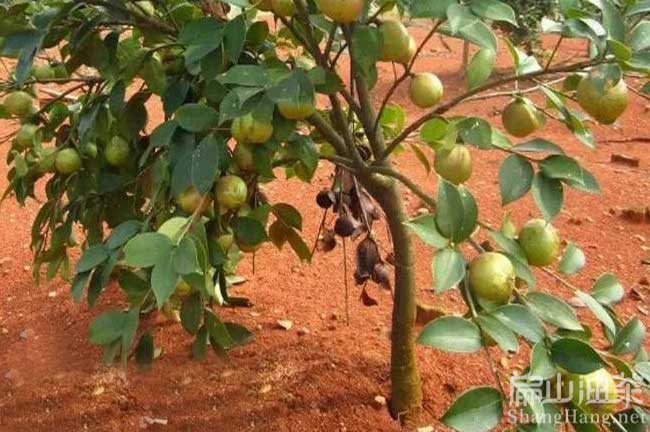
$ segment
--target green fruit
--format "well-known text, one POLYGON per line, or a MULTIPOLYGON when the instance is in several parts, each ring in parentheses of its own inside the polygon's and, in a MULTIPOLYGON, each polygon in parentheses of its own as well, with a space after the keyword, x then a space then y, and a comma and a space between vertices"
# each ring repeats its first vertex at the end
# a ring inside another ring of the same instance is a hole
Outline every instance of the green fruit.
POLYGON ((287 119, 299 121, 304 120, 310 116, 316 111, 315 104, 313 100, 306 102, 297 102, 286 100, 278 103, 278 109, 281 115, 287 119))
POLYGON ((570 398, 574 405, 580 408, 587 413, 604 415, 613 413, 616 409, 618 399, 619 399, 617 386, 615 381, 610 373, 606 369, 602 368, 591 373, 582 375, 574 374, 564 374, 561 381, 562 387, 562 394, 566 399, 570 398))
POLYGON ((535 266, 546 266, 552 264, 558 257, 560 253, 560 238, 557 231, 552 225, 541 219, 534 219, 525 224, 519 232, 518 241, 524 252, 529 263, 535 266))
POLYGON ((273 135, 273 125, 259 120, 255 119, 251 113, 244 116, 234 119, 231 126, 231 135, 240 143, 249 143, 262 144, 267 142, 273 135))
POLYGON ((24 124, 18 131, 14 139, 15 146, 20 150, 25 150, 33 147, 36 136, 38 132, 38 127, 33 124, 24 124))
POLYGON ((235 146, 233 153, 233 158, 238 168, 242 171, 254 171, 254 164, 253 153, 250 145, 242 142, 235 146))
POLYGON ((223 234, 217 237, 216 242, 219 246, 223 252, 227 252, 230 249, 234 242, 234 236, 231 231, 230 233, 223 234))
POLYGON ((363 11, 364 4, 364 0, 320 0, 318 3, 322 13, 337 23, 346 24, 356 21, 361 15, 363 11))
POLYGON ((64 64, 59 64, 54 67, 54 72, 55 78, 60 79, 64 79, 69 78, 69 73, 64 64))
POLYGON ((23 91, 15 91, 6 96, 3 103, 8 113, 11 115, 19 117, 25 117, 32 114, 36 111, 33 98, 30 94, 23 91))
POLYGON ((34 65, 32 68, 32 76, 37 80, 48 80, 56 78, 56 73, 54 68, 49 64, 42 64, 38 65, 34 65))
POLYGON ((511 297, 515 284, 515 273, 513 265, 505 255, 494 252, 486 252, 475 258, 469 265, 469 277, 470 287, 472 291, 478 298, 492 302, 499 305, 507 303, 511 297))
POLYGON ((413 103, 420 108, 429 108, 434 106, 439 103, 443 96, 444 90, 442 83, 437 76, 431 73, 419 73, 412 77, 409 92, 410 98, 413 103))
MULTIPOLYGON (((204 199, 204 195, 202 195, 192 186, 191 186, 183 192, 176 198, 176 202, 183 212, 190 214, 194 214, 199 208, 204 199)), ((206 200, 203 208, 201 211, 202 213, 209 204, 209 200, 206 200)))
POLYGON ((544 120, 543 116, 531 102, 526 99, 521 98, 517 98, 507 106, 502 115, 502 122, 504 127, 508 133, 516 137, 522 138, 534 132, 543 126, 544 120))
POLYGON ((98 154, 98 150, 97 145, 93 142, 88 142, 82 149, 85 156, 89 158, 94 159, 96 158, 98 154))
POLYGON ((448 181, 457 185, 465 182, 471 177, 473 169, 472 157, 469 149, 464 145, 456 145, 450 150, 446 150, 442 149, 436 152, 434 164, 434 168, 437 173, 448 181))
POLYGON ((417 45, 414 38, 409 36, 408 47, 396 61, 396 62, 404 65, 408 65, 411 61, 415 55, 417 50, 417 45))
POLYGON ((415 42, 409 34, 405 26, 399 21, 390 20, 383 22, 379 28, 382 41, 382 48, 380 54, 380 59, 387 62, 408 63, 412 58, 415 51, 412 49, 415 44, 415 42))
POLYGON ((109 165, 117 167, 124 166, 129 162, 130 158, 130 147, 128 142, 123 138, 119 136, 114 136, 111 140, 107 145, 105 149, 105 158, 109 165))
POLYGON ((276 15, 285 17, 289 17, 295 14, 295 5, 293 0, 271 0, 273 11, 276 15))
POLYGON ((217 183, 215 196, 218 202, 223 209, 230 210, 234 210, 239 208, 246 203, 248 192, 247 186, 243 179, 237 176, 230 175, 228 176, 221 177, 217 183))
POLYGON ((66 175, 71 174, 76 172, 80 170, 82 165, 82 161, 76 149, 70 148, 66 148, 61 150, 56 154, 55 161, 55 167, 58 173, 66 175))
POLYGON ((580 81, 576 94, 578 102, 583 109, 597 121, 602 124, 608 125, 612 124, 621 116, 628 106, 628 89, 624 80, 622 79, 615 83, 610 80, 605 81, 596 71, 580 81))

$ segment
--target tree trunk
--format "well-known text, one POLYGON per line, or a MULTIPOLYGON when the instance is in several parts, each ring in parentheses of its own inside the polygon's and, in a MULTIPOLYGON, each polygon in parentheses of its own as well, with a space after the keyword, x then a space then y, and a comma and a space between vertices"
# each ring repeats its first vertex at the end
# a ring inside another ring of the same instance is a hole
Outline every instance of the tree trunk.
POLYGON ((395 261, 395 292, 392 319, 391 344, 391 397, 390 404, 391 414, 409 428, 417 425, 422 406, 422 389, 415 356, 415 337, 416 301, 414 256, 410 237, 404 224, 408 219, 398 185, 392 181, 385 183, 373 178, 369 178, 362 182, 369 192, 380 205, 385 213, 392 238, 395 261))

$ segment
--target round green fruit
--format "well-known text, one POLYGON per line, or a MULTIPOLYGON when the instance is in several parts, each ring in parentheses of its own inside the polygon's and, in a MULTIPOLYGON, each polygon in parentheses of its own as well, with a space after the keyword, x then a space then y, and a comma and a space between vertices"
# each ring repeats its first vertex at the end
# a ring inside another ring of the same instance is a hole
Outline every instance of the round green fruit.
POLYGON ((228 176, 221 177, 217 183, 216 188, 216 199, 222 208, 228 210, 234 210, 239 208, 247 201, 248 190, 247 186, 243 179, 237 176, 230 175, 228 176))
POLYGON ((24 124, 18 131, 14 139, 14 143, 19 150, 25 150, 33 147, 36 136, 38 132, 38 127, 33 124, 24 124))
POLYGON ((381 24, 379 28, 382 41, 382 48, 380 54, 380 60, 390 62, 407 63, 412 58, 412 54, 406 62, 404 61, 409 55, 415 42, 409 34, 406 28, 400 21, 388 20, 381 24))
POLYGON ((293 0, 271 0, 273 11, 276 15, 287 17, 293 16, 295 13, 295 5, 293 0))
POLYGON ((216 239, 216 242, 224 253, 228 251, 230 249, 234 242, 234 236, 232 232, 230 232, 223 234, 219 235, 216 239))
POLYGON ((473 164, 470 150, 464 145, 456 145, 450 150, 442 149, 436 152, 435 156, 434 167, 435 171, 442 177, 448 181, 457 185, 465 182, 471 177, 473 169, 473 164))
POLYGON ((76 149, 70 148, 66 148, 61 150, 56 154, 55 161, 55 165, 56 171, 62 174, 66 175, 74 173, 80 170, 82 165, 82 161, 76 149))
POLYGON ((83 148, 83 154, 89 158, 91 159, 95 159, 97 157, 98 153, 98 149, 97 145, 93 142, 88 142, 83 148))
POLYGON ((59 64, 55 66, 54 67, 54 72, 55 78, 60 79, 64 79, 69 78, 69 73, 65 65, 63 64, 59 64))
POLYGON ((544 120, 543 116, 531 102, 522 98, 517 98, 507 106, 502 115, 502 122, 506 131, 513 136, 521 138, 529 135, 543 126, 544 120))
POLYGON ((362 15, 364 4, 364 0, 319 0, 319 5, 321 12, 335 22, 343 24, 351 23, 357 20, 362 15))
POLYGON ((606 81, 598 77, 597 73, 592 73, 580 81, 576 94, 579 105, 598 122, 602 124, 609 125, 613 124, 624 112, 628 105, 628 88, 623 78, 614 84, 611 80, 606 81))
POLYGON ((439 78, 435 74, 429 73, 418 73, 420 74, 415 74, 411 80, 409 91, 411 101, 417 106, 421 108, 429 108, 434 106, 439 103, 443 96, 444 92, 443 86, 439 78))
POLYGON ((6 96, 3 102, 3 104, 10 115, 21 117, 25 117, 34 113, 35 111, 34 99, 29 93, 22 91, 15 91, 6 96))
POLYGON ((617 385, 611 374, 606 369, 602 368, 591 373, 582 375, 574 374, 564 374, 561 381, 562 387, 562 393, 565 398, 570 398, 574 405, 580 408, 587 413, 604 415, 615 412, 619 400, 617 385))
POLYGON ((470 287, 473 293, 480 299, 486 300, 500 305, 508 302, 512 294, 515 284, 515 273, 513 265, 505 255, 494 252, 486 252, 475 258, 469 265, 469 277, 470 287))
POLYGON ((300 121, 305 119, 312 115, 316 110, 314 101, 304 102, 282 101, 278 103, 278 109, 281 115, 287 119, 292 120, 300 121))
POLYGON ((240 143, 247 143, 262 144, 267 142, 273 135, 273 125, 256 119, 250 114, 234 119, 231 126, 231 135, 240 143))
POLYGON ((242 171, 254 171, 254 162, 253 153, 250 145, 243 142, 239 142, 235 147, 233 153, 233 158, 238 168, 242 171))
POLYGON ((123 138, 119 136, 114 136, 111 140, 107 145, 105 149, 105 157, 108 164, 113 166, 118 167, 126 165, 129 161, 130 157, 130 147, 128 142, 123 138))
MULTIPOLYGON (((190 214, 194 214, 199 208, 205 197, 199 193, 193 186, 191 186, 183 192, 176 198, 176 202, 183 212, 190 214)), ((208 205, 207 199, 204 208, 208 205)))
POLYGON ((558 232, 552 225, 541 219, 535 219, 526 223, 519 232, 518 241, 523 250, 528 261, 531 265, 538 266, 546 266, 552 264, 558 257, 560 253, 560 238, 558 232))
POLYGON ((32 69, 32 76, 37 80, 48 80, 56 78, 56 72, 54 68, 49 64, 41 64, 37 65, 34 65, 32 69))

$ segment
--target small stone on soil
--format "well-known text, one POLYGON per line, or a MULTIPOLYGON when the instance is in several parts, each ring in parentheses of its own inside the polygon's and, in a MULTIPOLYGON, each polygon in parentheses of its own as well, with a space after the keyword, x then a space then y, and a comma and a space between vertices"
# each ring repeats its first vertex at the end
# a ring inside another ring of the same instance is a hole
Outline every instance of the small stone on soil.
POLYGON ((643 286, 650 286, 650 281, 646 275, 639 280, 639 284, 643 286))
POLYGON ((280 329, 287 330, 287 331, 291 329, 293 326, 293 322, 290 320, 285 320, 287 319, 283 320, 279 320, 278 319, 277 324, 280 329))
POLYGON ((260 395, 269 393, 272 389, 272 387, 270 384, 266 384, 262 386, 258 392, 260 395))
POLYGON ((374 397, 373 405, 377 408, 382 408, 386 406, 387 404, 386 398, 384 396, 378 395, 374 397))
POLYGON ((299 336, 305 336, 310 334, 310 332, 308 328, 302 327, 297 330, 298 337, 299 336))

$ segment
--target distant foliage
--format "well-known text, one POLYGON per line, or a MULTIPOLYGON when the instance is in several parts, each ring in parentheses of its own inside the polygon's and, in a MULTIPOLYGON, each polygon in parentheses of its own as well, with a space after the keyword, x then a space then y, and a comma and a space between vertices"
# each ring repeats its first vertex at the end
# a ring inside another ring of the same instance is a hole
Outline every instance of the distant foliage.
POLYGON ((510 33, 513 41, 516 45, 523 46, 530 52, 538 44, 541 22, 544 17, 553 17, 557 8, 557 0, 504 0, 503 2, 511 6, 515 12, 519 26, 518 28, 508 23, 499 23, 499 27, 510 33))

